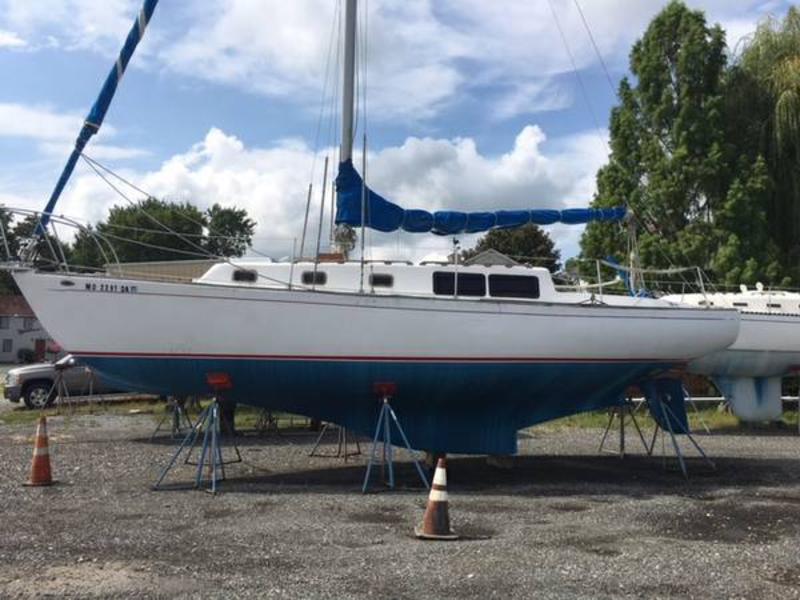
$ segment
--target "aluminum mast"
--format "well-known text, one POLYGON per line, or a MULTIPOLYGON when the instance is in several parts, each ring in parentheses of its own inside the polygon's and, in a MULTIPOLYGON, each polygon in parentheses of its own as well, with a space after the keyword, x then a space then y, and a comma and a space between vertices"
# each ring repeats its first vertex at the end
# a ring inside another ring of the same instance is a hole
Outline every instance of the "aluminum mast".
POLYGON ((343 71, 342 128, 342 134, 340 162, 345 162, 352 159, 353 141, 354 133, 353 129, 354 113, 355 67, 356 26, 357 14, 357 0, 346 0, 345 18, 344 61, 343 71))

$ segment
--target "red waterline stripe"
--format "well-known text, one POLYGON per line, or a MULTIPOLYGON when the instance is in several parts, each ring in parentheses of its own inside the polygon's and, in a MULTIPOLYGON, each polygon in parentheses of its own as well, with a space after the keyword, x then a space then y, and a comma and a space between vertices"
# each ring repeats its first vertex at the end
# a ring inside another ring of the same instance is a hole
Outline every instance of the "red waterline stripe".
POLYGON ((595 358, 533 357, 425 357, 403 356, 337 356, 315 355, 265 355, 243 354, 201 354, 179 353, 137 353, 115 352, 71 351, 74 355, 84 357, 152 358, 176 359, 185 358, 191 359, 254 360, 354 362, 441 362, 450 363, 454 362, 475 363, 654 363, 684 364, 687 359, 647 359, 621 358, 617 359, 595 358))

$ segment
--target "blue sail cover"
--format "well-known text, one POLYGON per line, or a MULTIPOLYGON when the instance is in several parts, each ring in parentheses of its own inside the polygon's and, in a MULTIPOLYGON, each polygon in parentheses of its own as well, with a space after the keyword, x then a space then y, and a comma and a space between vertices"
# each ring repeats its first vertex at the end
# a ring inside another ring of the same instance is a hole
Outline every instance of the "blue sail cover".
POLYGON ((144 35, 147 26, 157 6, 158 0, 145 0, 138 16, 129 32, 124 44, 115 63, 108 74, 100 93, 91 109, 75 142, 75 146, 69 158, 41 216, 34 235, 41 237, 44 233, 54 207, 71 175, 83 150, 93 135, 97 133, 102 125, 119 83, 139 43, 144 35))
POLYGON ((503 210, 490 212, 428 211, 417 209, 404 209, 366 187, 350 159, 341 163, 336 181, 337 201, 336 224, 346 224, 352 226, 362 226, 362 202, 366 209, 364 225, 381 232, 391 232, 399 229, 412 233, 424 233, 429 232, 439 235, 447 235, 484 232, 493 229, 503 229, 519 227, 528 224, 547 225, 559 222, 570 224, 579 224, 597 221, 620 221, 626 216, 626 207, 602 208, 588 208, 557 210, 547 209, 517 210, 503 210))

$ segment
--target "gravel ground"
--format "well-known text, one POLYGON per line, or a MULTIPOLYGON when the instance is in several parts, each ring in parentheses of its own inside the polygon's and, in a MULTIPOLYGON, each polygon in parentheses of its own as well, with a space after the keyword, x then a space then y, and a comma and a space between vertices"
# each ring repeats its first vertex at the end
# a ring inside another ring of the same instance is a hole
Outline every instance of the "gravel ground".
POLYGON ((504 468, 491 467, 481 458, 452 457, 448 470, 451 520, 462 539, 456 542, 420 542, 413 537, 413 528, 421 518, 426 498, 408 461, 399 466, 400 491, 359 494, 364 459, 308 458, 314 434, 294 432, 240 438, 243 463, 228 467, 228 479, 217 496, 190 489, 194 472, 186 465, 171 473, 166 491, 149 490, 174 445, 167 436, 150 442, 153 416, 92 416, 49 419, 51 454, 57 485, 49 488, 23 488, 29 470, 33 425, 0 426, 0 597, 112 597, 483 598, 732 597, 753 598, 800 597, 800 474, 797 437, 793 432, 702 436, 698 438, 718 465, 714 473, 698 460, 691 460, 689 482, 628 442, 635 455, 624 458, 596 454, 600 431, 581 429, 533 433, 521 439, 521 455, 504 468))

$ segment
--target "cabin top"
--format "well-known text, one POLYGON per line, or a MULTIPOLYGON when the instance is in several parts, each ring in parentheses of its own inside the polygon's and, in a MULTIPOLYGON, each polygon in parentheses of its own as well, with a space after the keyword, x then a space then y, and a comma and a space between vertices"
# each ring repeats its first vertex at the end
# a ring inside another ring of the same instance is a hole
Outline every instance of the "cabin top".
POLYGON ((749 290, 743 286, 742 291, 735 293, 717 293, 674 295, 666 297, 670 300, 701 307, 718 308, 734 308, 744 313, 759 313, 790 314, 795 315, 800 314, 800 293, 786 291, 757 289, 749 290))
MULTIPOLYGON (((536 299, 553 296, 556 292, 549 270, 540 267, 425 264, 415 265, 410 263, 386 261, 374 262, 365 263, 363 272, 363 289, 365 293, 388 295, 422 295, 472 297, 496 297, 536 299)), ((361 266, 359 262, 338 263, 288 262, 284 263, 261 260, 238 260, 212 266, 197 282, 209 284, 278 288, 292 288, 355 293, 362 289, 361 266)))
POLYGON ((364 264, 362 289, 361 263, 357 262, 322 262, 315 264, 309 261, 291 262, 274 262, 267 259, 238 259, 215 265, 195 281, 202 284, 265 288, 310 290, 345 293, 364 293, 377 295, 472 299, 488 299, 572 303, 588 303, 601 302, 614 305, 660 307, 673 306, 679 303, 656 299, 605 294, 595 291, 557 289, 549 272, 546 268, 521 265, 478 265, 426 263, 415 265, 408 262, 384 261, 371 261, 364 264))

